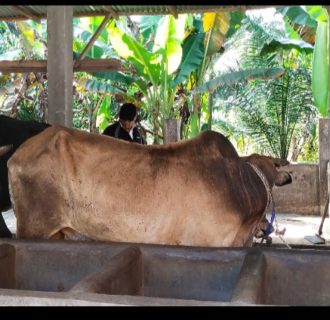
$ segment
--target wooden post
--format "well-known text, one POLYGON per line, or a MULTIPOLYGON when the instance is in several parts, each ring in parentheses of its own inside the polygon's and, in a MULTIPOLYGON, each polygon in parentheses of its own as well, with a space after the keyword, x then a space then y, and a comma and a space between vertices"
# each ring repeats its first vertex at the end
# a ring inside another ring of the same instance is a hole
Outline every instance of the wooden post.
POLYGON ((180 120, 174 119, 164 119, 163 130, 163 136, 164 134, 163 143, 165 144, 171 142, 176 142, 180 140, 180 120))
POLYGON ((48 77, 48 113, 49 117, 47 121, 52 124, 57 124, 72 127, 72 111, 73 89, 73 6, 47 6, 47 13, 48 51, 47 69, 48 77))

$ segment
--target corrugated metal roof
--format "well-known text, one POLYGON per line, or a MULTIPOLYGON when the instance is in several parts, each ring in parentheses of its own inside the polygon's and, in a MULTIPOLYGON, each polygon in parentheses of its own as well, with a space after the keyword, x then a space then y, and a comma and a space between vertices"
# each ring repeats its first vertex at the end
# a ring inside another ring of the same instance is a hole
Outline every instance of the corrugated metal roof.
MULTIPOLYGON (((253 9, 271 7, 269 6, 241 6, 201 5, 177 5, 173 6, 159 5, 113 5, 101 6, 85 5, 81 6, 75 5, 73 7, 73 17, 94 16, 98 15, 101 16, 107 15, 109 11, 118 16, 137 15, 155 15, 172 14, 206 12, 213 12, 240 9, 253 9)), ((36 6, 32 5, 18 6, 4 6, 0 5, 0 20, 25 20, 33 18, 40 19, 46 19, 47 15, 47 6, 36 6)))

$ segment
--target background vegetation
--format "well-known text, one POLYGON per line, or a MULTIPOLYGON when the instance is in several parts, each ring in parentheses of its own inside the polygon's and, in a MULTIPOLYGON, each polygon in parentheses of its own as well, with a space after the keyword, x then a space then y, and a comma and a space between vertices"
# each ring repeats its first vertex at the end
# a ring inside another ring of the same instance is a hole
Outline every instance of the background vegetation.
MULTIPOLYGON (((120 58, 124 66, 124 72, 100 72, 90 73, 78 72, 74 73, 73 127, 92 132, 102 132, 109 123, 115 120, 119 106, 124 101, 134 102, 139 108, 140 124, 144 129, 149 143, 162 143, 164 119, 181 119, 181 139, 193 137, 203 130, 210 129, 221 132, 231 140, 241 155, 257 152, 296 161, 318 161, 318 118, 327 115, 327 82, 319 84, 316 75, 323 75, 322 67, 327 70, 327 51, 319 44, 324 42, 324 25, 327 29, 328 14, 322 6, 293 6, 285 8, 242 12, 241 11, 179 15, 178 20, 171 16, 154 16, 122 17, 117 21, 110 21, 87 55, 86 59, 120 58)), ((24 74, 0 74, 0 112, 21 119, 47 120, 47 75, 40 73, 24 74)), ((38 24, 30 20, 22 22, 0 22, 0 60, 47 59, 47 36, 45 20, 38 24)), ((73 57, 78 56, 102 21, 103 17, 74 19, 73 57)))

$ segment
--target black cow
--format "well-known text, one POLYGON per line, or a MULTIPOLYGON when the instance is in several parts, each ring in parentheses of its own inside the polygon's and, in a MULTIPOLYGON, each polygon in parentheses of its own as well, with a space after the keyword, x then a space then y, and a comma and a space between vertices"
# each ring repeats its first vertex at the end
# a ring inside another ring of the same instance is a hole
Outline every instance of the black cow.
POLYGON ((14 119, 0 114, 0 147, 8 145, 12 145, 12 148, 7 152, 0 156, 0 237, 13 237, 10 231, 7 227, 4 220, 1 212, 7 210, 11 207, 11 203, 9 194, 7 161, 21 144, 33 136, 41 132, 46 128, 50 126, 49 124, 41 123, 34 121, 25 121, 14 119))

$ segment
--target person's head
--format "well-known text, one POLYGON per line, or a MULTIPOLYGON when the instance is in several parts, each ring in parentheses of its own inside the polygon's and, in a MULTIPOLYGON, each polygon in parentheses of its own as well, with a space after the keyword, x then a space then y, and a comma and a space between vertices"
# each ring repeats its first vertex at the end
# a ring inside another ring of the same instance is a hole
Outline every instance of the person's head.
POLYGON ((124 103, 121 107, 119 113, 119 120, 126 131, 129 131, 134 127, 136 118, 137 116, 137 110, 134 104, 130 103, 124 103))

